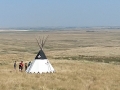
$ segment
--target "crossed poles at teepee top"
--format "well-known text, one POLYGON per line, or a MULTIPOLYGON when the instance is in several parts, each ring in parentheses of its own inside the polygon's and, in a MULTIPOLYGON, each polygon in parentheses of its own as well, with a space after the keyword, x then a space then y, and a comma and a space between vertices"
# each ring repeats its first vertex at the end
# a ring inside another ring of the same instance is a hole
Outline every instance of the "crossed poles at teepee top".
POLYGON ((39 36, 39 41, 36 37, 36 40, 40 49, 42 50, 48 38, 48 35, 45 39, 43 36, 42 40, 39 36))

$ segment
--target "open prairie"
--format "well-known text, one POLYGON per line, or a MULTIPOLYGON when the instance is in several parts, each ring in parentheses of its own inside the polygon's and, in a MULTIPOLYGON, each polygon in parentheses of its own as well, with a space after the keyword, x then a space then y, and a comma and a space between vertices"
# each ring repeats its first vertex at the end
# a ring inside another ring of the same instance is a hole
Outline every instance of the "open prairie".
POLYGON ((80 29, 82 30, 65 30, 37 31, 1 31, 0 34, 0 90, 120 90, 120 30, 103 29, 97 30, 84 30, 80 29), (26 64, 30 61, 34 60, 35 57, 39 49, 35 38, 39 38, 40 35, 41 39, 42 37, 49 35, 49 37, 44 47, 44 51, 47 57, 51 63, 55 70, 55 73, 37 74, 28 74, 24 72, 26 71, 20 72, 18 70, 18 64, 22 59, 26 64), (13 65, 14 61, 17 61, 17 70, 13 70, 13 65))

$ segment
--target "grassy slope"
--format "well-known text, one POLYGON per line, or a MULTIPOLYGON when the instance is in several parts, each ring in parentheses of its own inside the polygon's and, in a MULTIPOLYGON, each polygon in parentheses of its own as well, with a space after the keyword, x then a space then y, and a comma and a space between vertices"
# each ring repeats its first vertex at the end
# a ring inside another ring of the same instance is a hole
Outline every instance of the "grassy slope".
POLYGON ((98 31, 94 32, 76 31, 69 31, 71 32, 64 31, 60 32, 56 31, 57 32, 20 32, 0 33, 0 66, 0 90, 119 90, 120 88, 120 75, 119 71, 120 71, 119 61, 120 45, 119 37, 120 32, 116 31, 112 32, 113 31, 98 31), (41 36, 47 35, 49 34, 50 35, 49 40, 48 40, 44 49, 48 58, 53 66, 55 68, 56 72, 52 74, 27 74, 24 72, 19 72, 17 68, 16 72, 13 68, 13 62, 16 60, 18 64, 22 59, 25 62, 27 62, 34 59, 35 56, 38 51, 38 47, 34 38, 40 35, 41 36), (106 56, 108 61, 110 57, 114 58, 111 60, 113 60, 117 57, 117 61, 118 62, 114 61, 111 62, 115 62, 119 65, 109 63, 99 62, 91 62, 93 59, 98 60, 98 57, 103 59, 105 60, 106 56), (76 59, 74 58, 79 57, 76 59))

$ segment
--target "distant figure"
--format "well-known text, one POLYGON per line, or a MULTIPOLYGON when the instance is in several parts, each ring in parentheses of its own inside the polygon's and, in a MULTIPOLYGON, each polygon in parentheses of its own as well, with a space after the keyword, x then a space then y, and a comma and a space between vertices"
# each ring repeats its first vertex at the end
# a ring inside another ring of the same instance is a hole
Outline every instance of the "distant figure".
POLYGON ((27 63, 25 63, 25 72, 27 69, 27 63))
POLYGON ((22 73, 23 67, 23 62, 22 60, 20 64, 19 62, 19 69, 22 73))
POLYGON ((31 60, 28 64, 28 68, 30 66, 31 62, 31 60))
POLYGON ((16 65, 16 60, 14 63, 14 69, 16 69, 17 63, 16 65))
POLYGON ((21 63, 19 63, 19 71, 21 71, 21 63))

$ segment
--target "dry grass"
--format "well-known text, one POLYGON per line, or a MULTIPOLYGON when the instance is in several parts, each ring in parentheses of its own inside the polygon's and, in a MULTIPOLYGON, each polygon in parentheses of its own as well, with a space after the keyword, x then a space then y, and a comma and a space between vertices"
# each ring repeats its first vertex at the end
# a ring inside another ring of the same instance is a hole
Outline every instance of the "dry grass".
POLYGON ((116 31, 115 29, 114 31, 102 30, 104 31, 86 32, 85 30, 81 31, 67 31, 35 32, 0 32, 0 86, 0 90, 119 90, 120 88, 120 72, 119 74, 120 68, 119 64, 120 60, 119 58, 120 48, 120 31, 116 31), (28 74, 24 72, 19 72, 18 69, 16 70, 13 69, 13 62, 16 60, 18 64, 22 59, 25 63, 26 62, 33 60, 35 56, 39 49, 35 40, 35 37, 38 37, 39 35, 42 36, 49 35, 49 38, 44 49, 45 52, 48 58, 55 69, 56 73, 46 74, 28 74), (101 62, 92 62, 95 60, 100 60, 98 59, 102 60, 101 62), (109 60, 109 63, 104 63, 103 60, 105 61, 109 60))

